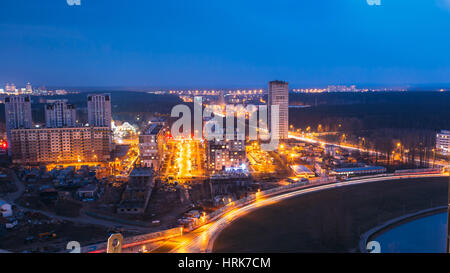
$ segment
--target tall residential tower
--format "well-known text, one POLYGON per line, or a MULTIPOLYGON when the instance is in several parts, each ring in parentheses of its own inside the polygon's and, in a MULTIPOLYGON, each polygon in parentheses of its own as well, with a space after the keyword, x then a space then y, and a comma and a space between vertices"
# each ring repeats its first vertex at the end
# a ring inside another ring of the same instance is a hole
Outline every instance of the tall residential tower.
POLYGON ((18 96, 9 96, 5 98, 5 112, 6 126, 8 146, 9 154, 11 154, 11 130, 16 129, 27 129, 32 127, 31 102, 30 96, 26 95, 20 95, 18 96))
POLYGON ((87 105, 88 109, 88 122, 90 126, 105 126, 111 128, 111 94, 88 94, 88 101, 87 105))
MULTIPOLYGON (((279 105, 279 128, 278 133, 279 139, 288 139, 289 117, 289 87, 287 82, 279 81, 270 81, 269 84, 268 94, 268 98, 269 128, 271 128, 271 105, 279 105)), ((275 131, 271 133, 276 133, 275 131)))
POLYGON ((76 109, 74 104, 68 104, 66 99, 62 100, 49 100, 45 108, 46 127, 49 128, 72 127, 76 126, 76 109))

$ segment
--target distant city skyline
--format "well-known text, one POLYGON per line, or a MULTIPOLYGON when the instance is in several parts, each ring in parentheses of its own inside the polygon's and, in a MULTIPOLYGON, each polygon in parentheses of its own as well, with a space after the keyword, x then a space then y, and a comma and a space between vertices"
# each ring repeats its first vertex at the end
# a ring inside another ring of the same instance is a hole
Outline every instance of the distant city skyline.
POLYGON ((63 0, 46 1, 6 0, 0 4, 1 10, 8 10, 0 20, 0 83, 12 82, 21 87, 30 81, 34 86, 97 87, 208 88, 265 87, 266 81, 280 79, 288 81, 292 87, 308 87, 325 86, 330 84, 367 86, 374 85, 388 86, 429 85, 450 85, 450 41, 446 28, 450 23, 450 9, 447 0, 426 1, 417 0, 383 1, 381 6, 369 6, 366 0, 325 1, 302 1, 280 0, 275 6, 272 1, 214 1, 198 0, 181 3, 177 1, 128 1, 126 5, 119 1, 82 1, 81 6, 70 6, 63 0))
MULTIPOLYGON (((33 90, 44 90, 70 91, 91 92, 114 91, 163 91, 194 90, 247 90, 254 90, 254 89, 267 91, 267 84, 240 85, 214 86, 197 85, 187 86, 178 86, 174 85, 168 86, 151 86, 125 85, 83 86, 79 85, 69 86, 55 86, 43 84, 32 84, 28 82, 24 85, 15 83, 10 81, 3 84, 0 83, 0 91, 7 92, 7 85, 13 85, 17 91, 25 92, 23 91, 29 92, 30 88, 33 90)), ((326 89, 332 86, 340 87, 341 86, 350 87, 354 86, 358 89, 366 89, 370 90, 383 89, 417 91, 446 91, 450 90, 450 83, 420 84, 391 85, 383 84, 365 84, 343 83, 328 83, 330 84, 316 85, 306 85, 308 84, 290 86, 289 91, 298 91, 302 89, 316 88, 319 89, 326 89)), ((273 81, 278 79, 268 79, 268 81, 273 81)))

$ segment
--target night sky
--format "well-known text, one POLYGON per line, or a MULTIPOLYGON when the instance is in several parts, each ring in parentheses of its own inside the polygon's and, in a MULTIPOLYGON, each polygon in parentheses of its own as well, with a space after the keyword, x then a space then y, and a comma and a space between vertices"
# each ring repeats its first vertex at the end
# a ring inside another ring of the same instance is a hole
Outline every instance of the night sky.
POLYGON ((81 6, 69 6, 65 0, 0 0, 0 89, 7 82, 14 82, 19 88, 29 81, 34 85, 59 86, 140 86, 160 88, 187 88, 254 87, 265 86, 269 80, 279 79, 289 81, 292 87, 325 86, 329 84, 394 85, 450 83, 450 0, 381 0, 381 6, 369 6, 365 0, 144 0, 81 0, 81 6))

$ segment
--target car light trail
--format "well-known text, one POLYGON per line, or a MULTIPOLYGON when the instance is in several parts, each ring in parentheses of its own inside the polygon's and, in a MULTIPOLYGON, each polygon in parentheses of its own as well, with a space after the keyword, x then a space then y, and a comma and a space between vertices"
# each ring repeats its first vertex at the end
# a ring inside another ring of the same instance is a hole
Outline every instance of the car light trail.
POLYGON ((330 189, 338 187, 348 186, 382 181, 408 179, 406 178, 413 178, 436 177, 445 176, 442 174, 416 174, 412 175, 389 176, 366 178, 350 181, 341 182, 317 186, 309 188, 306 188, 291 192, 263 199, 260 199, 250 204, 240 208, 235 209, 222 215, 219 219, 214 222, 190 241, 185 241, 180 245, 170 251, 173 253, 186 253, 211 252, 214 240, 223 229, 234 220, 256 209, 290 198, 306 194, 330 189))

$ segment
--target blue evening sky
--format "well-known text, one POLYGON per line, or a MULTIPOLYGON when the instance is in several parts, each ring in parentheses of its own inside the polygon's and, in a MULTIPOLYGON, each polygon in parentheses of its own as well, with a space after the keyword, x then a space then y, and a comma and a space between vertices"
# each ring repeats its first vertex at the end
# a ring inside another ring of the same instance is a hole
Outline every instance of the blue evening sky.
POLYGON ((81 0, 81 6, 69 6, 65 0, 0 0, 0 87, 8 81, 22 87, 28 80, 35 85, 58 86, 140 86, 170 88, 189 88, 252 87, 265 86, 269 80, 277 79, 289 81, 293 87, 325 86, 329 84, 369 84, 392 85, 450 83, 450 0, 381 0, 381 6, 369 6, 366 0, 132 0, 81 0))

